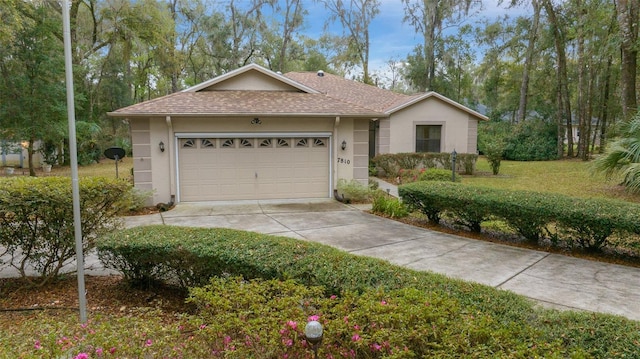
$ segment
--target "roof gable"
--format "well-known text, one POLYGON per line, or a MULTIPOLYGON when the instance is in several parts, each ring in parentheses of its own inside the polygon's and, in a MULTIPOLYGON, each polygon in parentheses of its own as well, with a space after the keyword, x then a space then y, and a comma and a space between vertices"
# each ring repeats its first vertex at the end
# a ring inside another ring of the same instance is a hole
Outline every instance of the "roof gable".
POLYGON ((486 121, 490 119, 486 116, 444 96, 432 91, 411 97, 407 102, 399 103, 385 111, 388 115, 418 103, 430 99, 434 99, 446 103, 479 119, 486 121))
POLYGON ((221 91, 282 91, 312 93, 320 93, 313 89, 296 82, 286 77, 255 64, 250 64, 194 86, 186 89, 181 92, 221 91))

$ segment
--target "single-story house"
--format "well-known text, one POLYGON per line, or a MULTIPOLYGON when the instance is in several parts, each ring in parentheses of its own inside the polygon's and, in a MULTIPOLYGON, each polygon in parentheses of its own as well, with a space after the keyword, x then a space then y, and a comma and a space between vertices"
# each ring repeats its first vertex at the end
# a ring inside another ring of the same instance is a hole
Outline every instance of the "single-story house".
POLYGON ((357 180, 367 184, 369 157, 377 154, 422 151, 476 153, 477 123, 487 117, 434 92, 411 96, 396 93, 321 72, 293 72, 282 75, 252 63, 236 70, 176 93, 116 110, 107 115, 127 119, 130 125, 133 153, 135 187, 153 191, 153 203, 255 199, 330 198, 339 179, 357 180))

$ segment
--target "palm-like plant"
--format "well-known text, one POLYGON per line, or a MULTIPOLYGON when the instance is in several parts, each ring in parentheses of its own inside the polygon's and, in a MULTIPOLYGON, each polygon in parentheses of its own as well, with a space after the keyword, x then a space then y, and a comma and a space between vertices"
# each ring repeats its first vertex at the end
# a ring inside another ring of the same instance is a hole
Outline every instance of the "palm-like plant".
POLYGON ((631 192, 636 193, 640 193, 640 111, 638 114, 623 126, 621 136, 609 144, 609 147, 604 155, 595 160, 594 164, 596 171, 603 172, 608 177, 619 174, 623 177, 622 184, 631 192))

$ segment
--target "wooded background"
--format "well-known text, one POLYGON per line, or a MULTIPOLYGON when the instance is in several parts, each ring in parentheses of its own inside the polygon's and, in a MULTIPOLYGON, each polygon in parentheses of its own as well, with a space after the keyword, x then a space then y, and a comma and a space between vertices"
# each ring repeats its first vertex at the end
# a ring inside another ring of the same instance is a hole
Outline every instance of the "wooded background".
MULTIPOLYGON (((380 0, 236 0, 224 1, 188 0, 73 0, 70 7, 77 122, 80 162, 98 160, 104 148, 115 145, 129 148, 127 125, 120 120, 106 117, 108 111, 178 91, 253 62, 279 72, 324 70, 392 90, 410 93, 432 90, 488 115, 492 120, 480 128, 480 151, 497 144, 501 151, 514 159, 545 159, 573 155, 587 160, 608 138, 616 135, 620 124, 631 118, 637 109, 638 0, 541 0, 502 2, 501 6, 527 15, 478 18, 483 2, 479 0, 396 0, 405 13, 403 21, 421 40, 409 54, 390 54, 385 68, 370 69, 371 23, 380 13, 380 0), (308 7, 322 5, 327 14, 325 32, 313 39, 304 33, 311 19, 308 7), (574 141, 574 127, 580 135, 574 141)), ((44 139, 47 155, 56 157, 66 137, 66 121, 61 2, 36 0, 0 0, 0 139, 29 142, 31 151, 35 140, 44 139)))

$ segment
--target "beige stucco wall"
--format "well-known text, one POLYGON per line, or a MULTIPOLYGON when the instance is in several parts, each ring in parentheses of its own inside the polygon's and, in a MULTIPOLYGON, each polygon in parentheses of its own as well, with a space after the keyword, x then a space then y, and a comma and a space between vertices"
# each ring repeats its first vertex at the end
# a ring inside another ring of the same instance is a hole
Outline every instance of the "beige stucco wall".
POLYGON ((218 118, 188 118, 172 117, 172 121, 174 132, 214 132, 218 133, 223 132, 329 132, 333 131, 334 123, 334 118, 284 118, 258 117, 261 124, 251 124, 254 118, 240 117, 218 118))
POLYGON ((385 120, 381 120, 379 139, 379 145, 380 153, 392 153, 415 152, 416 125, 442 125, 441 152, 450 152, 455 150, 460 153, 476 153, 477 120, 464 111, 435 98, 429 98, 421 102, 392 114, 389 120, 389 143, 388 152, 385 152, 385 120))
POLYGON ((297 91, 297 89, 269 76, 252 71, 237 75, 224 81, 213 85, 205 89, 205 91, 210 90, 244 90, 253 91, 258 90, 267 91, 271 90, 278 91, 297 91))

